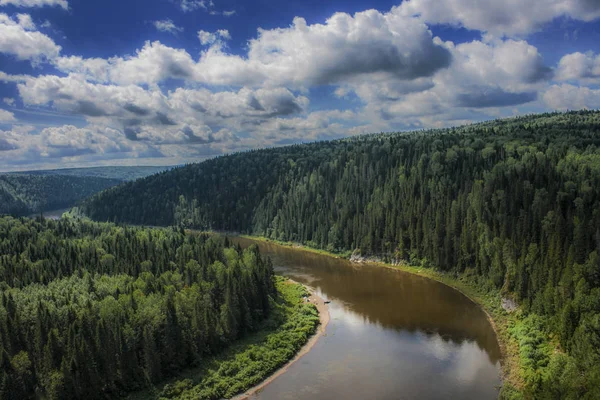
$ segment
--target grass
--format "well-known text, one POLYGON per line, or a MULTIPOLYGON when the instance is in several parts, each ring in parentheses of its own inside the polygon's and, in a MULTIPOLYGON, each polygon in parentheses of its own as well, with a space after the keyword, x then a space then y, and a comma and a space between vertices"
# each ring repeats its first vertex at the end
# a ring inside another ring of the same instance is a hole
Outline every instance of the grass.
MULTIPOLYGON (((536 394, 553 363, 564 355, 559 350, 557 344, 552 341, 544 330, 542 318, 535 315, 527 316, 519 309, 508 314, 501 306, 502 297, 500 291, 484 279, 468 272, 458 276, 417 265, 401 264, 390 264, 382 262, 375 262, 380 266, 399 270, 436 280, 459 291, 481 307, 486 313, 495 331, 503 356, 501 361, 503 385, 498 398, 514 400, 537 398, 536 394)), ((325 250, 313 248, 296 243, 278 241, 256 236, 242 235, 242 237, 258 241, 274 243, 288 247, 292 247, 327 256, 349 258, 351 252, 343 253, 333 253, 325 250)))
POLYGON ((296 354, 315 332, 319 324, 318 311, 314 305, 303 301, 303 297, 307 292, 304 286, 287 280, 278 276, 276 284, 279 297, 274 303, 270 316, 264 323, 262 329, 235 343, 222 353, 212 358, 204 360, 200 366, 180 373, 176 378, 129 396, 129 400, 148 399, 213 399, 230 398, 260 383, 295 356, 296 354))

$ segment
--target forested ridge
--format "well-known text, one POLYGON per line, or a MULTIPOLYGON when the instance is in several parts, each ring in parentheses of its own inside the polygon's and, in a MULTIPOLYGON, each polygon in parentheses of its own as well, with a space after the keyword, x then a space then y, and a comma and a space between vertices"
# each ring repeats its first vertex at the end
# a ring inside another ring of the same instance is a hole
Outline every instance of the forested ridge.
MULTIPOLYGON (((153 385, 221 351, 236 340, 257 329, 270 312, 273 298, 277 297, 270 261, 261 258, 256 245, 244 251, 230 245, 226 239, 197 234, 185 234, 182 229, 144 229, 62 219, 57 221, 5 218, 0 218, 0 399, 48 398, 53 399, 84 398, 117 398, 128 392, 153 385)), ((208 386, 211 394, 204 398, 218 398, 220 391, 208 386)))
POLYGON ((143 224, 179 226, 250 233, 284 241, 294 241, 335 252, 352 251, 433 267, 458 275, 476 277, 517 301, 536 322, 535 326, 555 340, 562 352, 549 356, 539 349, 535 333, 520 331, 529 340, 521 346, 528 395, 538 398, 600 398, 600 111, 583 111, 536 115, 487 122, 456 128, 408 133, 369 135, 346 139, 234 154, 183 167, 105 191, 85 203, 84 211, 94 219, 143 224))
POLYGON ((31 175, 40 176, 57 175, 64 176, 87 177, 94 177, 112 179, 123 181, 131 181, 168 170, 172 168, 168 166, 102 166, 99 167, 65 168, 49 170, 39 170, 12 172, 6 174, 11 175, 31 175))
POLYGON ((95 177, 86 177, 51 175, 0 174, 0 214, 8 214, 20 216, 73 206, 78 202, 100 191, 120 183, 120 180, 95 177))

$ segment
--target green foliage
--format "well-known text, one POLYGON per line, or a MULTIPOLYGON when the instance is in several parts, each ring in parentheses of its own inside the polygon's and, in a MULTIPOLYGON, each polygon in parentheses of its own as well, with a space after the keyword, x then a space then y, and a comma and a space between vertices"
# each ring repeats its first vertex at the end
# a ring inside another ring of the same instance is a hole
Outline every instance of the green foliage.
POLYGON ((10 214, 20 216, 73 206, 81 200, 105 189, 119 184, 120 180, 92 177, 83 177, 52 175, 48 176, 36 175, 8 174, 0 176, 0 214, 10 214))
POLYGON ((520 391, 510 384, 508 383, 504 383, 500 391, 498 396, 499 400, 523 400, 524 396, 521 391, 520 391))
POLYGON ((524 378, 528 387, 536 391, 541 385, 543 378, 543 374, 550 361, 552 349, 546 339, 547 335, 543 331, 543 322, 541 318, 535 315, 531 315, 523 320, 518 321, 516 325, 509 330, 512 336, 518 341, 521 361, 521 365, 524 371, 524 378))
MULTIPOLYGON (((578 399, 582 398, 591 399, 597 398, 599 393, 597 388, 593 385, 594 377, 585 376, 595 371, 593 366, 588 370, 581 370, 575 357, 555 350, 548 340, 544 319, 534 314, 520 320, 508 331, 519 344, 519 354, 524 372, 523 377, 527 384, 525 393, 531 398, 558 399, 578 399)), ((510 389, 506 398, 510 398, 510 389)))
POLYGON ((386 260, 435 267, 458 276, 469 271, 520 303, 525 313, 538 314, 544 327, 522 328, 523 359, 531 391, 545 391, 544 371, 554 365, 540 339, 551 334, 574 361, 575 368, 585 380, 580 386, 587 395, 600 385, 598 317, 600 313, 600 126, 600 111, 584 111, 535 115, 481 123, 458 128, 408 133, 384 134, 241 153, 190 165, 102 192, 84 204, 84 211, 94 219, 157 225, 171 225, 248 233, 279 241, 297 242, 333 252, 355 251, 365 256, 374 255, 386 260))
POLYGON ((314 305, 303 302, 303 296, 306 292, 302 285, 289 283, 282 278, 278 278, 277 289, 281 296, 273 304, 273 311, 268 319, 263 325, 263 329, 247 339, 244 343, 237 344, 224 353, 212 359, 206 360, 198 370, 186 373, 190 378, 176 380, 165 385, 157 390, 147 391, 132 395, 132 398, 188 399, 198 399, 207 400, 229 398, 248 389, 262 381, 293 357, 314 333, 319 323, 318 313, 314 305))
MULTIPOLYGON (((186 234, 180 229, 143 229, 61 219, 57 221, 5 218, 0 218, 0 377, 0 399, 32 398, 39 395, 52 399, 77 398, 116 398, 125 393, 157 383, 222 351, 237 340, 257 330, 270 312, 276 294, 270 261, 261 258, 256 246, 243 250, 231 247, 226 239, 206 235, 186 234)), ((180 385, 172 390, 183 390, 180 385)))

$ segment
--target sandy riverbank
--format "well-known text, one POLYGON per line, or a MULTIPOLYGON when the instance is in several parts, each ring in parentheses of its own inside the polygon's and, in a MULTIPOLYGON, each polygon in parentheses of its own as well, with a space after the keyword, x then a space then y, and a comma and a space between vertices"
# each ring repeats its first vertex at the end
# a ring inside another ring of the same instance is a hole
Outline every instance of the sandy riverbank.
POLYGON ((315 305, 319 313, 320 323, 315 333, 310 337, 308 341, 293 358, 264 381, 241 394, 233 398, 233 400, 243 400, 248 399, 268 385, 278 377, 286 372, 289 367, 300 359, 309 352, 319 339, 325 332, 330 319, 329 309, 323 298, 317 295, 314 290, 307 288, 310 294, 308 300, 315 305))

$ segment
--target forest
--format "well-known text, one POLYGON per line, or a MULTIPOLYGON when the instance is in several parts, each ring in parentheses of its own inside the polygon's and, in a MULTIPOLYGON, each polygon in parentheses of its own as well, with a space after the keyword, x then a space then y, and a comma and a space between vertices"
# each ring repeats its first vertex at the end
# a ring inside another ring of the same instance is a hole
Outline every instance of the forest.
MULTIPOLYGON (((226 349, 237 340, 257 330, 277 305, 272 300, 278 296, 270 260, 261 257, 256 246, 243 250, 230 244, 227 239, 203 234, 185 233, 182 228, 148 229, 63 219, 57 221, 3 217, 0 223, 0 399, 46 398, 51 399, 83 398, 90 399, 120 398, 129 392, 149 387, 176 375, 179 370, 199 365, 226 349)), ((271 343, 286 340, 283 350, 289 359, 318 323, 314 308, 297 308, 295 319, 279 330, 271 343)), ((233 375, 240 365, 229 360, 202 389, 211 391, 200 398, 218 398, 229 390, 244 389, 244 380, 233 375), (225 385, 218 380, 236 379, 237 385, 225 385)), ((271 365, 251 365, 255 375, 245 376, 252 384, 288 358, 270 356, 271 365)), ((167 387, 169 394, 178 388, 167 387)))
POLYGON ((100 191, 119 184, 121 180, 95 177, 87 177, 51 175, 4 174, 0 174, 0 214, 8 214, 18 216, 24 216, 52 210, 70 207, 82 200, 100 191))
POLYGON ((136 224, 163 225, 248 233, 282 241, 292 241, 338 253, 354 252, 429 267, 457 276, 470 276, 482 281, 519 303, 531 322, 527 327, 514 326, 515 335, 526 338, 521 346, 523 356, 532 373, 524 377, 529 396, 549 398, 600 398, 600 111, 581 111, 533 115, 474 124, 456 128, 400 133, 367 135, 345 139, 238 153, 179 168, 101 192, 83 204, 82 210, 94 220, 136 224), (539 332, 555 341, 560 351, 552 360, 536 358, 535 351, 539 332))
POLYGON ((131 181, 158 173, 163 172, 172 168, 167 166, 103 166, 99 167, 65 168, 57 169, 37 170, 7 173, 11 175, 31 175, 42 176, 55 175, 81 177, 92 177, 112 179, 123 181, 131 181))

